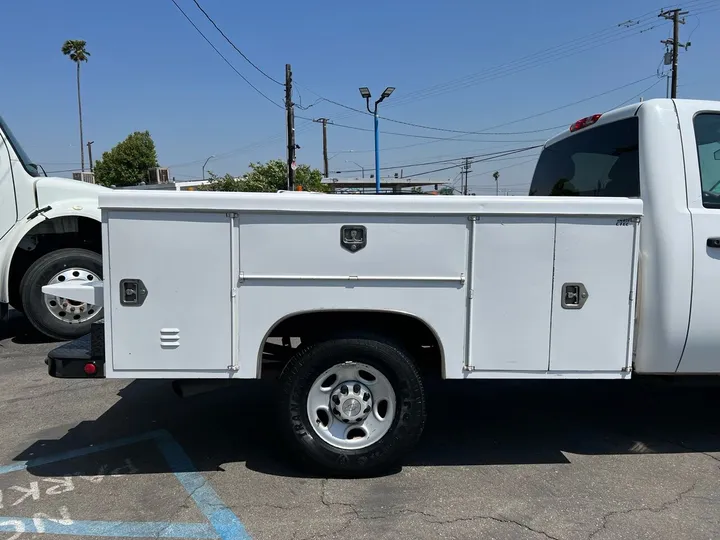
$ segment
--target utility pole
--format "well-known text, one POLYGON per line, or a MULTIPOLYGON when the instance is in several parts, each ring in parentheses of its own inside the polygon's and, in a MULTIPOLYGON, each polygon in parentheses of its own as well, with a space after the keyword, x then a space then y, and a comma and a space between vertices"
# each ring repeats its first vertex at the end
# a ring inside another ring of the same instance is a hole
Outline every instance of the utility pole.
POLYGON ((685 19, 679 18, 689 13, 678 8, 667 11, 663 11, 657 16, 673 21, 673 36, 672 40, 663 40, 661 43, 672 46, 672 75, 671 98, 677 98, 678 69, 678 50, 682 45, 686 50, 690 46, 690 42, 683 44, 679 42, 679 24, 685 24, 685 19))
POLYGON ((470 166, 471 162, 469 156, 464 159, 464 164, 461 169, 461 174, 463 178, 461 187, 461 191, 463 195, 468 195, 468 176, 471 171, 470 166))
POLYGON ((287 117, 287 155, 288 175, 287 190, 293 190, 295 182, 295 152, 296 148, 294 124, 294 105, 292 101, 292 72, 290 64, 286 64, 285 71, 285 102, 287 117))
POLYGON ((328 178, 329 174, 328 156, 327 145, 327 126, 329 119, 325 118, 321 118, 317 119, 314 119, 313 122, 321 123, 323 127, 323 154, 324 170, 324 174, 325 178, 328 178))
POLYGON ((88 141, 87 144, 88 152, 89 164, 90 172, 93 173, 93 168, 92 149, 92 145, 95 141, 88 141))

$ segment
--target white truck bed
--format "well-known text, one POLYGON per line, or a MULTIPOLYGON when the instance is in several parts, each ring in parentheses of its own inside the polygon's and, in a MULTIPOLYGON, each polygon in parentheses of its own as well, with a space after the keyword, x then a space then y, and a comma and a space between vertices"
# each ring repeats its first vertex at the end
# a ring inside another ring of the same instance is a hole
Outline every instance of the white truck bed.
POLYGON ((403 313, 423 321, 438 339, 445 378, 563 377, 622 378, 630 376, 639 229, 644 204, 638 199, 507 197, 385 197, 317 195, 293 193, 267 194, 145 192, 128 190, 99 195, 103 221, 106 376, 112 378, 257 378, 260 374, 263 344, 275 325, 295 314, 326 310, 403 313), (148 291, 140 305, 120 302, 127 289, 125 280, 140 280, 137 292, 148 291), (577 286, 582 306, 563 307, 564 285, 577 286), (340 239, 345 226, 348 240, 362 240, 354 249, 340 239))

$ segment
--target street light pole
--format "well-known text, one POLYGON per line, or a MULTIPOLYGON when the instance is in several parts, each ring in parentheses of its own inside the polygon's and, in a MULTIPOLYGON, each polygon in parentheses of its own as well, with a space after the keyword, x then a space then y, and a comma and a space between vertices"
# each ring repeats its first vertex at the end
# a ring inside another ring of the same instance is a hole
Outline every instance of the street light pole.
POLYGON ((360 168, 362 173, 362 178, 365 178, 364 173, 364 167, 358 163, 353 161, 347 160, 345 160, 346 163, 350 163, 354 164, 360 168))
POLYGON ((207 164, 211 159, 215 157, 215 155, 210 155, 212 156, 208 157, 203 165, 202 170, 202 180, 205 180, 205 169, 207 164))
POLYGON ((379 132, 378 109, 378 105, 393 93, 395 89, 394 87, 388 87, 384 90, 379 99, 374 102, 374 106, 371 110, 370 103, 371 93, 367 87, 361 87, 359 90, 362 97, 366 99, 366 106, 368 111, 373 115, 374 119, 375 154, 375 175, 376 193, 380 194, 380 172, 379 149, 379 132))

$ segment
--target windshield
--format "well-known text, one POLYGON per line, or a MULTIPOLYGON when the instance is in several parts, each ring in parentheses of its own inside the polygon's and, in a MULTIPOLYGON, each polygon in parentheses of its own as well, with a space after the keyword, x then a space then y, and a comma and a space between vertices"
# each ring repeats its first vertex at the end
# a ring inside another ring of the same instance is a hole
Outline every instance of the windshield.
POLYGON ((640 197, 638 142, 638 118, 632 117, 577 133, 545 148, 540 157, 531 184, 530 195, 545 196, 640 197))
POLYGON ((35 177, 39 177, 40 175, 38 168, 36 165, 32 163, 30 159, 14 136, 12 132, 0 115, 0 128, 9 141, 11 146, 28 174, 35 177))

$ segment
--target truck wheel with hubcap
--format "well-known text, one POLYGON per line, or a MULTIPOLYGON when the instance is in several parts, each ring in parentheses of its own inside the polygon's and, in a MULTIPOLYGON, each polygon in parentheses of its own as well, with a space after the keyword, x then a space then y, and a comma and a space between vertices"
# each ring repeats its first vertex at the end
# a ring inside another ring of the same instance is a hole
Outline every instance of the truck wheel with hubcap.
POLYGON ((305 463, 329 473, 347 476, 362 476, 376 474, 396 463, 418 440, 423 430, 426 416, 423 384, 413 360, 399 347, 382 339, 340 338, 317 343, 304 349, 291 359, 281 375, 282 397, 282 427, 294 452, 305 463))
POLYGON ((31 265, 23 277, 20 287, 25 315, 37 330, 50 338, 62 340, 74 339, 88 333, 92 323, 102 317, 102 307, 42 293, 42 286, 50 284, 75 281, 85 282, 102 280, 102 258, 100 254, 88 250, 76 248, 67 248, 54 251, 41 257, 31 265))

